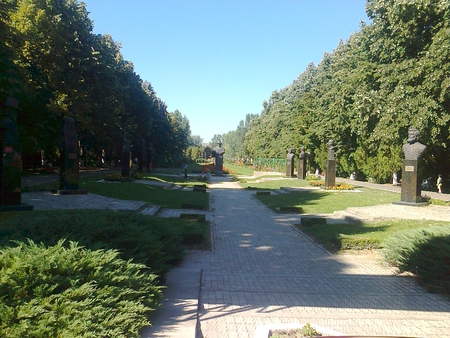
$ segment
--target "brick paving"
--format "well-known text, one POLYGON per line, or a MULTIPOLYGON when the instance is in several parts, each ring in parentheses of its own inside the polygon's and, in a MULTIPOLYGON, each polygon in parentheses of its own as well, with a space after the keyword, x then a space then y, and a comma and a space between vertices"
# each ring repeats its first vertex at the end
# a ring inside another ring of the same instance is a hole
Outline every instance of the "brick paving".
POLYGON ((450 337, 450 302, 446 298, 428 293, 410 277, 396 276, 394 269, 367 257, 356 255, 331 255, 290 225, 289 216, 276 215, 251 196, 252 192, 236 188, 233 183, 220 183, 211 186, 210 192, 214 219, 214 252, 200 257, 196 255, 195 265, 202 268, 199 320, 202 335, 207 338, 220 337, 254 337, 255 330, 262 325, 285 323, 311 323, 319 326, 353 335, 390 335, 440 337, 450 337))

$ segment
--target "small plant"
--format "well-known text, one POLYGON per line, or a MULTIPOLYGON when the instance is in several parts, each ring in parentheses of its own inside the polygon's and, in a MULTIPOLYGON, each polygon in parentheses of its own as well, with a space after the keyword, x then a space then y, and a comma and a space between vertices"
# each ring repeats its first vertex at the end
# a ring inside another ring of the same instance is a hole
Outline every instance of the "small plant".
POLYGON ((441 206, 449 206, 449 201, 445 201, 438 199, 433 199, 429 196, 428 195, 424 195, 422 196, 421 197, 421 202, 428 202, 429 204, 441 206))
POLYGON ((273 338, 302 338, 321 337, 322 335, 313 327, 308 323, 306 323, 301 329, 291 330, 279 330, 272 332, 271 333, 270 337, 273 338))
POLYGON ((350 184, 343 182, 341 183, 339 183, 334 186, 330 186, 325 188, 327 190, 354 190, 354 186, 350 184))
POLYGON ((304 337, 315 337, 320 336, 322 335, 318 333, 314 327, 313 327, 308 323, 306 323, 305 326, 302 327, 301 332, 304 337))
POLYGON ((310 180, 309 182, 310 186, 317 187, 323 187, 325 186, 325 182, 322 180, 318 181, 320 180, 310 180))

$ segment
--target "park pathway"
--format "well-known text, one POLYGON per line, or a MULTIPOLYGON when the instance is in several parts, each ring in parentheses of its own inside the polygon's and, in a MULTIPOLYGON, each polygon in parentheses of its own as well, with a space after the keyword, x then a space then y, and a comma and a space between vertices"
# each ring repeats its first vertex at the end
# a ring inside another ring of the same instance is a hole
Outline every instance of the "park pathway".
POLYGON ((252 192, 241 189, 226 178, 214 178, 210 188, 211 206, 214 217, 213 231, 214 249, 212 253, 197 254, 191 257, 193 267, 201 268, 201 279, 198 317, 202 336, 206 338, 251 337, 264 326, 282 323, 309 323, 353 335, 380 335, 426 337, 450 337, 450 300, 428 293, 408 277, 394 276, 395 270, 361 255, 332 255, 311 241, 287 221, 283 215, 276 215, 252 196, 252 192))

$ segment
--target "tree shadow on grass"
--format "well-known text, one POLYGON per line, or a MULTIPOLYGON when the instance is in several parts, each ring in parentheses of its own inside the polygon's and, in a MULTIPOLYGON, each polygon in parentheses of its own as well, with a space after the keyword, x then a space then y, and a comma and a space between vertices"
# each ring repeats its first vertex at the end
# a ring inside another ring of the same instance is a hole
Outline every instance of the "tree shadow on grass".
POLYGON ((323 246, 332 253, 336 253, 342 250, 347 250, 351 249, 355 250, 372 249, 376 249, 380 248, 381 244, 379 240, 365 235, 367 234, 380 231, 381 232, 386 230, 388 226, 375 226, 372 224, 361 222, 343 223, 327 224, 326 222, 322 222, 319 216, 315 221, 313 217, 309 223, 295 224, 296 227, 315 241, 323 246))

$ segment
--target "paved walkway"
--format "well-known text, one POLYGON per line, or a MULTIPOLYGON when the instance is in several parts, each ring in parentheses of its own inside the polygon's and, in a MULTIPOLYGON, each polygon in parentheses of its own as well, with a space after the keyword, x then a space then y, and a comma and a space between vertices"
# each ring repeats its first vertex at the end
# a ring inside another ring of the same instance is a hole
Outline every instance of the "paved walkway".
POLYGON ((410 277, 396 276, 396 270, 365 255, 332 255, 317 245, 291 225, 290 215, 276 215, 252 197, 253 192, 241 189, 234 183, 221 181, 226 179, 214 178, 210 191, 211 205, 214 220, 213 225, 214 250, 210 252, 191 252, 181 267, 173 270, 168 278, 168 288, 165 301, 167 305, 158 310, 152 320, 154 327, 142 332, 142 337, 193 337, 197 325, 197 337, 254 337, 257 330, 266 334, 265 327, 281 323, 309 323, 353 335, 374 335, 444 337, 450 336, 450 300, 437 295, 429 294, 410 277))

